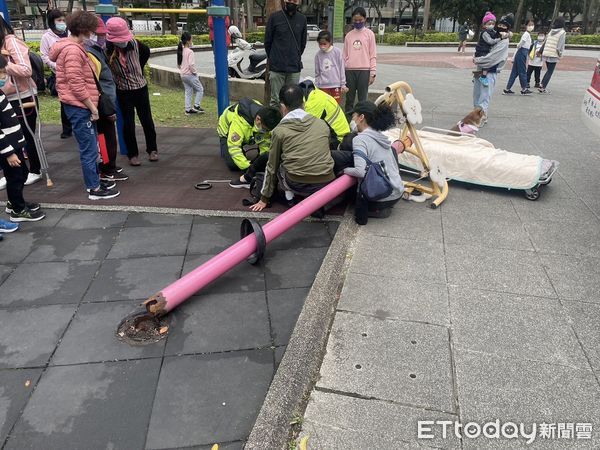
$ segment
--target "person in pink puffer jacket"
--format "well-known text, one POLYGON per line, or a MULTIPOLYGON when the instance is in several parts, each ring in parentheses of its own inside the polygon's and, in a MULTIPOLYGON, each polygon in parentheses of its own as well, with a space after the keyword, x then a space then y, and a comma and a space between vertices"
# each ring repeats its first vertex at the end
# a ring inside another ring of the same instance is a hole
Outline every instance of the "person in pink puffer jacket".
POLYGON ((90 200, 109 199, 119 195, 119 191, 112 186, 100 181, 98 167, 98 147, 96 122, 99 118, 98 103, 100 94, 96 85, 95 78, 100 69, 100 62, 90 59, 84 48, 84 41, 89 40, 97 28, 98 22, 95 14, 85 11, 77 11, 68 18, 67 25, 70 32, 70 36, 55 43, 50 50, 50 59, 56 63, 56 87, 60 101, 64 104, 66 114, 72 126, 74 134, 79 146, 80 158, 84 180, 90 200))
MULTIPOLYGON (((37 113, 35 108, 27 108, 22 112, 19 103, 19 97, 22 103, 31 103, 36 101, 37 90, 35 84, 31 79, 32 70, 28 54, 29 50, 26 44, 14 35, 14 29, 0 16, 0 43, 1 53, 9 60, 5 70, 8 76, 3 89, 6 96, 16 114, 25 137, 27 143, 25 147, 29 164, 29 174, 25 184, 30 185, 42 179, 40 162, 35 143, 34 138, 25 125, 25 120, 34 133, 36 128, 37 113)), ((4 184, 2 179, 0 184, 4 184)))

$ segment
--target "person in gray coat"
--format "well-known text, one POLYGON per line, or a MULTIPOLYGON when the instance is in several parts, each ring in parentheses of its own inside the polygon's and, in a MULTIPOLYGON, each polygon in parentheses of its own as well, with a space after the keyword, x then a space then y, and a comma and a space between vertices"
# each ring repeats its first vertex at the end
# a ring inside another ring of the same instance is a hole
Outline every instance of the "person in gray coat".
POLYGON ((351 129, 355 127, 359 134, 353 139, 352 144, 354 155, 354 167, 344 168, 344 173, 360 179, 364 178, 367 167, 365 159, 355 153, 359 150, 366 154, 369 160, 374 163, 383 161, 394 190, 389 196, 377 201, 368 201, 358 192, 355 211, 355 221, 360 225, 366 225, 369 217, 376 218, 384 218, 390 216, 392 208, 402 196, 404 189, 403 183, 400 176, 396 152, 392 149, 390 140, 382 133, 396 124, 396 117, 389 105, 385 104, 376 105, 369 101, 361 101, 356 104, 352 112, 352 118, 351 129))

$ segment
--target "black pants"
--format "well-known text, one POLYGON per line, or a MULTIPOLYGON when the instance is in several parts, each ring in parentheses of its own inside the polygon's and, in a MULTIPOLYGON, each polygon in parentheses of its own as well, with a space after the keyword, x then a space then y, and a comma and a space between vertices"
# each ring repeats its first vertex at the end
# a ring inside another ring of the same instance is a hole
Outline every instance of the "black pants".
POLYGON ((72 135, 72 128, 69 119, 68 119, 64 110, 64 106, 62 102, 61 103, 61 118, 62 130, 62 134, 67 135, 72 135))
POLYGON ((135 133, 135 114, 136 112, 143 129, 146 143, 146 151, 149 155, 152 151, 157 151, 156 135, 155 126, 152 117, 151 108, 149 98, 148 87, 146 86, 135 90, 117 90, 117 96, 123 119, 123 131, 125 144, 129 158, 136 157, 139 155, 138 145, 135 133))
POLYGON ((24 209, 26 205, 23 196, 23 188, 29 172, 26 166, 22 149, 17 149, 15 153, 21 161, 20 167, 13 167, 8 164, 6 157, 0 155, 0 167, 3 171, 6 178, 7 186, 6 185, 8 199, 15 211, 20 212, 24 209))
POLYGON ((101 118, 96 122, 98 135, 104 135, 108 157, 108 161, 103 161, 99 166, 101 174, 114 174, 116 169, 117 147, 118 142, 116 132, 115 122, 111 121, 106 118, 101 118))
MULTIPOLYGON (((35 108, 31 108, 25 109, 25 117, 23 117, 23 113, 19 105, 18 99, 10 102, 16 114, 22 129, 22 131, 26 141, 26 150, 29 163, 29 172, 37 174, 41 174, 41 166, 35 143, 34 136, 30 133, 25 124, 26 120, 33 133, 35 133, 37 117, 37 113, 35 108)), ((22 99, 22 103, 26 103, 34 101, 34 97, 30 97, 22 99)), ((37 98, 35 98, 36 104, 37 102, 37 98)))
POLYGON ((542 80, 541 86, 546 89, 548 85, 552 76, 557 63, 553 62, 554 63, 548 62, 546 60, 546 66, 547 70, 542 80))
POLYGON ((349 90, 346 94, 345 111, 348 116, 354 107, 356 96, 358 96, 358 102, 368 100, 368 91, 370 74, 370 70, 345 70, 346 78, 346 84, 349 90))
POLYGON ((379 211, 387 208, 391 208, 401 199, 399 198, 395 200, 387 201, 381 201, 373 202, 369 201, 359 192, 356 197, 355 212, 355 219, 356 223, 360 225, 364 225, 368 223, 368 216, 369 212, 379 211))
POLYGON ((527 83, 530 84, 531 77, 533 72, 535 79, 535 85, 540 85, 541 66, 535 66, 529 65, 527 71, 527 83))

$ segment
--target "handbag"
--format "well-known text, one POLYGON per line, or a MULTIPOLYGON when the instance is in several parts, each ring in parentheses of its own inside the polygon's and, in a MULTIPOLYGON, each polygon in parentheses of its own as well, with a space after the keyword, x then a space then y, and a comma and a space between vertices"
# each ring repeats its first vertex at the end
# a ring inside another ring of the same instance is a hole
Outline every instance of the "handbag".
POLYGON ((387 197, 393 193, 393 187, 383 161, 373 163, 362 150, 354 150, 354 153, 365 160, 367 164, 365 176, 363 178, 359 186, 360 193, 369 201, 377 201, 387 197))

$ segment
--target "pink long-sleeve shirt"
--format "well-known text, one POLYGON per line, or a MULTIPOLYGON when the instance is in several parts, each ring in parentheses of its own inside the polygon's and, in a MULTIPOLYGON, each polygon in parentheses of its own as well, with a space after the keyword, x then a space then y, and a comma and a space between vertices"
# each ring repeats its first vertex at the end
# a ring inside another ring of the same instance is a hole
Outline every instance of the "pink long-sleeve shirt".
POLYGON ((180 75, 196 75, 197 71, 195 65, 195 57, 194 53, 192 49, 188 47, 184 47, 182 54, 182 62, 180 68, 180 75))
POLYGON ((343 53, 345 70, 369 70, 371 75, 376 75, 376 59, 377 55, 375 35, 369 28, 363 28, 359 30, 354 29, 347 33, 344 40, 344 44, 343 53))
POLYGON ((54 72, 56 72, 56 63, 49 58, 50 50, 54 44, 58 41, 63 38, 54 33, 51 29, 48 29, 42 37, 40 44, 40 52, 43 62, 54 72))

